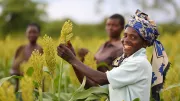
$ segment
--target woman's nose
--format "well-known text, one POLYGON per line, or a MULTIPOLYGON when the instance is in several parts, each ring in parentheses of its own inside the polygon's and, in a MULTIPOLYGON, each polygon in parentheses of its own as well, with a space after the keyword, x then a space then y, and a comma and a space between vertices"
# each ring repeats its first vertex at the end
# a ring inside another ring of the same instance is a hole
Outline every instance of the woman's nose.
POLYGON ((125 37, 121 39, 121 42, 124 44, 129 44, 130 42, 129 38, 127 37, 125 37))

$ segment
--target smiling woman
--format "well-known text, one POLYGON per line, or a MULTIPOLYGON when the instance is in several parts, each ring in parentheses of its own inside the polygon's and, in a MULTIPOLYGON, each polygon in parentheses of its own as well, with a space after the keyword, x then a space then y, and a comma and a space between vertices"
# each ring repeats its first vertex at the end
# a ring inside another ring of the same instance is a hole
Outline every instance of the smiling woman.
MULTIPOLYGON (((76 58, 72 48, 74 48, 72 46, 68 46, 63 44, 61 44, 57 47, 58 55, 68 62, 73 66, 74 70, 77 70, 79 74, 83 75, 87 77, 87 83, 92 86, 103 85, 104 85, 108 84, 110 101, 131 101, 136 98, 138 98, 142 101, 149 101, 150 95, 151 82, 152 74, 152 66, 157 70, 161 68, 163 72, 164 69, 162 68, 166 68, 167 64, 167 61, 163 61, 164 59, 168 60, 166 54, 162 45, 159 41, 156 40, 159 34, 155 25, 152 21, 149 20, 148 15, 144 13, 139 10, 137 10, 134 16, 129 21, 125 28, 124 36, 122 39, 122 43, 124 48, 123 51, 123 55, 118 59, 113 62, 116 63, 116 68, 115 68, 105 73, 94 70, 90 68, 84 64, 76 58), (151 65, 147 59, 145 47, 153 45, 154 45, 156 51, 154 52, 152 62, 157 64, 153 64, 151 65), (159 56, 163 56, 163 58, 159 57, 156 56, 157 53, 159 56), (162 64, 160 65, 156 65, 158 64, 162 64), (159 60, 156 59, 158 58, 159 60)), ((157 77, 155 78, 157 79, 153 79, 153 84, 155 81, 155 84, 162 83, 162 74, 160 78, 159 76, 158 78, 158 71, 155 71, 153 76, 157 77)))
POLYGON ((123 50, 125 57, 128 57, 137 51, 141 48, 143 47, 146 48, 147 44, 146 46, 146 41, 140 37, 136 31, 131 27, 127 27, 125 30, 124 35, 121 41, 123 45, 123 50))

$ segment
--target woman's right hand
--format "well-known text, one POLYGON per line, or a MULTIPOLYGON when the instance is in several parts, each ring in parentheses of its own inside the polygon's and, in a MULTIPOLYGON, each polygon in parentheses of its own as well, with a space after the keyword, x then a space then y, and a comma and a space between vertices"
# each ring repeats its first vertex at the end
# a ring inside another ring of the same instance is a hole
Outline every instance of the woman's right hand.
POLYGON ((69 48, 68 47, 68 46, 64 44, 60 44, 57 48, 57 52, 58 56, 59 56, 71 64, 72 61, 76 59, 75 53, 73 53, 73 51, 69 48))
POLYGON ((75 51, 70 41, 68 41, 67 46, 73 53, 75 55, 76 55, 75 51))

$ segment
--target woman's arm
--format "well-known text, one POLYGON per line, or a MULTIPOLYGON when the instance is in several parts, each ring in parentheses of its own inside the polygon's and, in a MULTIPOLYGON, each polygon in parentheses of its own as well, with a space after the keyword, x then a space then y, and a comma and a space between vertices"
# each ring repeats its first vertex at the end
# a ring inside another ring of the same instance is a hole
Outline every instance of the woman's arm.
MULTIPOLYGON (((98 84, 91 80, 87 77, 86 76, 86 81, 85 88, 89 88, 93 86, 98 86, 98 84)), ((85 75, 82 75, 82 73, 74 67, 73 68, 78 79, 81 84, 83 80, 83 79, 85 75)))
POLYGON ((71 64, 74 68, 74 69, 79 71, 80 73, 78 74, 81 74, 85 76, 91 80, 95 82, 100 85, 108 84, 109 83, 107 79, 106 73, 100 72, 101 71, 96 71, 83 64, 82 62, 77 59, 76 58, 75 56, 68 47, 63 44, 60 44, 57 49, 58 53, 58 55, 71 64))
POLYGON ((98 71, 92 69, 87 66, 77 59, 73 59, 75 60, 69 62, 74 68, 81 72, 81 74, 85 75, 86 76, 91 80, 100 85, 108 84, 108 79, 107 81, 106 73, 105 73, 98 71))
MULTIPOLYGON (((84 76, 85 78, 85 75, 84 75, 78 70, 74 67, 73 68, 78 79, 81 84, 83 81, 84 76)), ((88 88, 94 86, 98 86, 98 84, 91 80, 87 77, 86 77, 86 81, 85 88, 88 88)), ((67 47, 71 50, 74 55, 76 55, 73 47, 70 41, 69 41, 67 45, 67 47)), ((83 48, 82 50, 78 50, 82 52, 83 50, 83 56, 82 56, 84 59, 84 54, 85 56, 88 52, 88 50, 86 49, 84 50, 83 48)), ((83 62, 85 60, 81 61, 83 62)), ((79 55, 79 54, 78 53, 78 55, 79 55)))

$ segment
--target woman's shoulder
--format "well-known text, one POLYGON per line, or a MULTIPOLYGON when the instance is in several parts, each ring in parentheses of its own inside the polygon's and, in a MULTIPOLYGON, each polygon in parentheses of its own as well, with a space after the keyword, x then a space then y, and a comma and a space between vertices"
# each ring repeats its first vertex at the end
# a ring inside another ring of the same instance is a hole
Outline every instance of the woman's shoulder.
POLYGON ((140 64, 149 63, 148 59, 147 59, 146 55, 144 56, 131 56, 127 58, 126 58, 123 60, 128 62, 140 64))
POLYGON ((137 66, 142 67, 146 67, 147 66, 151 67, 151 65, 149 61, 146 57, 142 57, 138 56, 139 57, 135 57, 128 62, 132 62, 137 64, 137 66))

